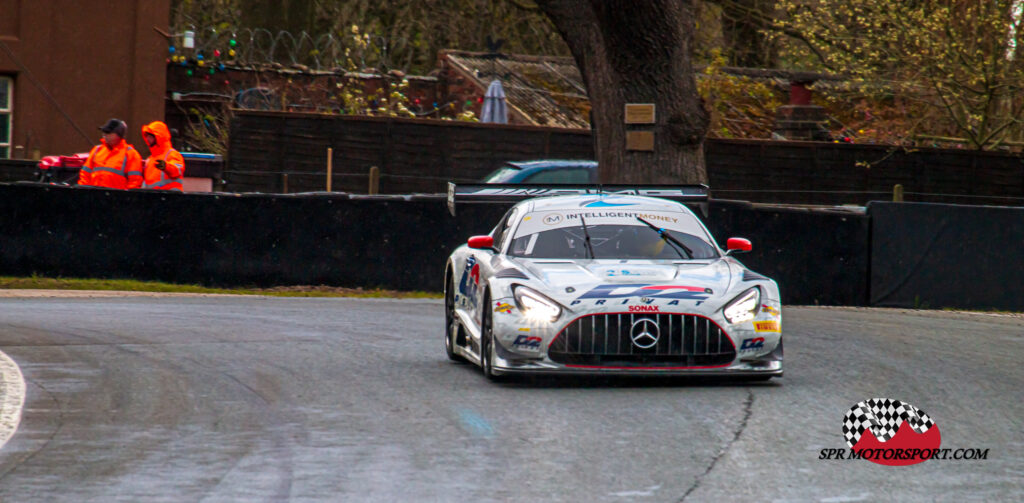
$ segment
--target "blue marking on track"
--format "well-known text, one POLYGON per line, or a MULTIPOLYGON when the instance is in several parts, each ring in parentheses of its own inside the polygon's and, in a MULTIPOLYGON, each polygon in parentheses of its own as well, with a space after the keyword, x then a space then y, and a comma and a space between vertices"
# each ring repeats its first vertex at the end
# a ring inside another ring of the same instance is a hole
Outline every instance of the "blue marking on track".
POLYGON ((464 429, 474 436, 481 437, 490 437, 494 435, 494 429, 486 419, 472 411, 468 409, 459 409, 458 412, 460 422, 464 429))

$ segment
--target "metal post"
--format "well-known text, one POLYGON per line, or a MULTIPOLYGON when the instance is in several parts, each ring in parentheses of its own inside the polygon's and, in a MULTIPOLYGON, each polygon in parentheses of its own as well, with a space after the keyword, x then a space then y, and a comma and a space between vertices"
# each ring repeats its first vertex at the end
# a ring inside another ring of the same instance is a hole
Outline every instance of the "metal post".
POLYGON ((379 193, 379 188, 380 172, 378 166, 371 166, 369 173, 369 181, 368 194, 375 195, 379 193))
POLYGON ((895 184, 893 191, 893 202, 904 202, 904 189, 902 184, 895 184))
POLYGON ((332 186, 333 149, 329 147, 327 150, 327 170, 326 191, 331 193, 332 186))
POLYGON ((288 176, 285 172, 281 175, 282 187, 282 193, 287 194, 288 192, 288 176))

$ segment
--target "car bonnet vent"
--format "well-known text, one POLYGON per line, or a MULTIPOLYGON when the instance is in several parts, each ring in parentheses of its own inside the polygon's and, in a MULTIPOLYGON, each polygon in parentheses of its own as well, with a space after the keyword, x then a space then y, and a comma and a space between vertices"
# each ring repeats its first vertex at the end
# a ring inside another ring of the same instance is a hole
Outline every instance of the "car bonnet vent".
POLYGON ((530 279, 523 272, 517 269, 513 268, 508 268, 497 271, 495 274, 495 278, 518 279, 530 279))

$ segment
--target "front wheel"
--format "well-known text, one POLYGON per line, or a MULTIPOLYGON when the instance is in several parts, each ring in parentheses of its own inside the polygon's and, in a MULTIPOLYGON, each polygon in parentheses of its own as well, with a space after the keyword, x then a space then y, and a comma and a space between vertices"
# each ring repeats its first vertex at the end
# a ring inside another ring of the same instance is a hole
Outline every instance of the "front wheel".
POLYGON ((500 381, 502 376, 495 373, 493 368, 494 352, 495 354, 492 325, 492 319, 490 310, 485 307, 489 305, 489 298, 484 304, 485 308, 483 314, 483 322, 481 338, 481 349, 480 356, 482 372, 486 378, 492 381, 500 381))
POLYGON ((446 356, 453 361, 460 361, 463 359, 453 351, 454 349, 459 329, 457 318, 455 313, 454 290, 454 285, 453 280, 449 280, 447 287, 447 291, 445 295, 445 319, 446 323, 445 344, 446 356))

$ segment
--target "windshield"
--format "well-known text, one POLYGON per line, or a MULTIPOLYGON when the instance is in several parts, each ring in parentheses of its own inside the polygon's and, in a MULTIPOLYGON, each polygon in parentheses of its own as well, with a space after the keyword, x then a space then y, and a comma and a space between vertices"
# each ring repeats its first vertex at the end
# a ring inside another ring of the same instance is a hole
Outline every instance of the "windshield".
POLYGON ((635 211, 579 212, 550 211, 525 214, 514 237, 508 254, 526 258, 582 259, 591 257, 585 240, 589 233, 594 259, 689 259, 689 255, 676 244, 661 236, 658 231, 636 219, 642 218, 664 229, 693 252, 693 259, 708 259, 718 257, 718 252, 709 242, 709 238, 694 216, 683 213, 662 211, 635 211), (581 221, 581 214, 586 224, 586 234, 581 221))
POLYGON ((510 165, 506 165, 492 172, 482 180, 486 183, 500 183, 505 182, 520 172, 520 168, 510 165))

